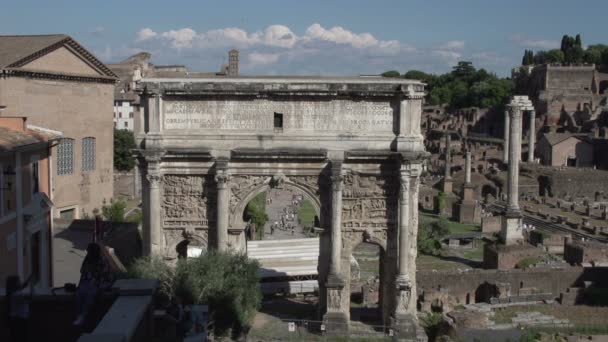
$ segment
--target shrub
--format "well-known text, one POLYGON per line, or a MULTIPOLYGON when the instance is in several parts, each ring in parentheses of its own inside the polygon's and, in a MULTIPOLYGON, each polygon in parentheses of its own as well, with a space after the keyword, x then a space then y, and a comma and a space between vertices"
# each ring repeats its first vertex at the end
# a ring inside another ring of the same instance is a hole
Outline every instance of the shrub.
POLYGON ((102 209, 102 215, 105 220, 113 222, 125 222, 125 216, 126 202, 119 200, 111 200, 109 205, 103 204, 102 209))
POLYGON ((196 258, 179 260, 176 267, 169 266, 160 257, 144 258, 136 260, 129 269, 127 276, 133 278, 156 279, 160 281, 159 298, 161 302, 167 304, 178 295, 186 304, 204 304, 209 306, 210 319, 216 336, 223 336, 230 332, 232 338, 236 339, 248 331, 261 302, 261 294, 258 275, 259 265, 257 261, 248 259, 246 255, 211 251, 196 258))

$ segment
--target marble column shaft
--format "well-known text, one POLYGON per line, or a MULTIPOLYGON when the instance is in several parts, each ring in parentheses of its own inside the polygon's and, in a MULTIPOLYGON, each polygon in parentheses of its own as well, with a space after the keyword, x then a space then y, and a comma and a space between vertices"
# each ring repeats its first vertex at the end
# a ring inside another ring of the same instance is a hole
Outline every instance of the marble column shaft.
POLYGON ((509 143, 510 121, 510 117, 509 110, 506 110, 504 114, 504 132, 503 137, 504 141, 503 150, 503 160, 506 164, 507 163, 509 159, 509 143))
POLYGON ((409 170, 401 170, 400 173, 399 220, 399 258, 398 277, 398 281, 405 282, 409 281, 408 266, 409 245, 410 241, 409 237, 410 213, 410 180, 411 175, 409 170))
POLYGON ((445 150, 445 164, 444 173, 445 171, 444 177, 447 179, 451 178, 451 164, 450 166, 451 158, 451 138, 450 134, 447 134, 445 140, 445 145, 446 143, 445 150))
POLYGON ((530 125, 529 138, 529 147, 528 162, 534 162, 535 138, 536 139, 535 117, 535 112, 536 111, 533 110, 529 111, 529 113, 530 117, 529 121, 530 125))
POLYGON ((148 168, 146 178, 148 182, 149 215, 148 223, 149 227, 143 230, 144 250, 144 255, 158 255, 162 252, 161 237, 161 196, 160 189, 161 175, 159 162, 148 161, 148 168))
POLYGON ((229 175, 223 173, 215 175, 215 179, 217 186, 217 208, 216 227, 217 249, 220 251, 225 251, 228 246, 228 226, 229 204, 229 200, 230 190, 228 186, 229 179, 229 175))
POLYGON ((341 229, 342 207, 343 178, 341 174, 341 163, 338 167, 332 166, 331 185, 332 189, 331 220, 331 252, 330 275, 335 276, 339 278, 341 274, 341 254, 342 244, 341 229))
POLYGON ((518 188, 519 180, 519 163, 521 152, 521 141, 522 137, 520 121, 521 121, 521 110, 517 107, 510 107, 510 117, 509 144, 508 183, 508 203, 507 210, 513 212, 518 212, 519 210, 518 200, 519 194, 518 188))
POLYGON ((465 184, 470 184, 471 182, 471 152, 469 151, 466 152, 465 169, 465 184))

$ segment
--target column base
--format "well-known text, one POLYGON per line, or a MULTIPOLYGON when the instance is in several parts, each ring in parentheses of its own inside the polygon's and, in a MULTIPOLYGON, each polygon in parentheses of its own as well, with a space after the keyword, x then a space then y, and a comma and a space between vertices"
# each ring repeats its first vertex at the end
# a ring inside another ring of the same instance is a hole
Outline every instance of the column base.
POLYGON ((343 278, 339 275, 335 274, 329 274, 325 285, 327 289, 332 288, 337 288, 342 289, 346 284, 346 283, 343 278))
POLYGON ((349 335, 350 321, 346 314, 342 312, 327 312, 323 317, 323 323, 325 326, 325 335, 332 336, 341 336, 348 337, 349 335))
POLYGON ((393 340, 400 341, 409 341, 424 342, 428 341, 428 337, 426 335, 424 331, 419 325, 415 317, 411 314, 396 314, 391 320, 391 327, 393 331, 393 340))
POLYGON ((502 218, 501 237, 502 240, 505 245, 511 245, 518 244, 523 242, 522 217, 521 212, 513 210, 508 210, 502 218))
POLYGON ((424 138, 420 134, 415 136, 397 136, 393 143, 396 145, 396 151, 424 151, 424 143, 423 145, 424 138))

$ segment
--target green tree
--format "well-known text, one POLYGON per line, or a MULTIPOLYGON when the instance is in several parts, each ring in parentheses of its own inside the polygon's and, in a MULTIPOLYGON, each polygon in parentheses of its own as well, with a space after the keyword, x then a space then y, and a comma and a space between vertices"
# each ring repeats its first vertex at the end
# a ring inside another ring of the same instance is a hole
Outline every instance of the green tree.
POLYGON ((417 70, 410 70, 403 74, 403 78, 410 79, 412 79, 424 81, 429 79, 433 77, 433 75, 417 70))
POLYGON ((524 55, 522 59, 522 65, 524 65, 525 66, 534 64, 534 62, 533 55, 534 55, 532 50, 527 50, 527 48, 524 52, 524 55))
POLYGON ((169 266, 160 256, 156 256, 152 257, 145 257, 136 259, 129 267, 126 274, 127 278, 148 279, 154 279, 159 281, 159 286, 157 294, 160 306, 165 306, 171 303, 175 296, 178 278, 176 276, 176 269, 169 266))
POLYGON ((114 129, 114 169, 121 171, 130 171, 135 165, 135 160, 132 154, 132 150, 136 148, 133 132, 126 130, 122 130, 114 129))
POLYGON ((210 322, 216 336, 226 336, 229 332, 231 337, 236 340, 247 332, 260 305, 262 296, 260 290, 258 274, 259 266, 258 262, 248 258, 243 254, 226 253, 211 251, 196 258, 179 260, 175 267, 168 266, 165 261, 157 257, 137 259, 129 268, 127 276, 131 278, 152 279, 158 279, 160 283, 158 294, 161 305, 166 305, 178 295, 185 304, 203 304, 209 306, 210 322))
POLYGON ((453 69, 452 73, 456 76, 461 78, 465 78, 470 76, 475 72, 475 68, 473 67, 472 62, 466 61, 459 61, 457 65, 453 67, 453 69))
POLYGON ((397 78, 401 76, 399 72, 395 70, 389 70, 391 71, 387 71, 381 74, 384 77, 388 77, 397 78))
POLYGON ((125 222, 125 215, 126 203, 121 200, 113 200, 113 198, 108 206, 105 201, 105 199, 102 208, 102 215, 105 220, 113 222, 125 222))
POLYGON ((235 341, 248 331, 261 302, 262 297, 260 289, 258 275, 259 265, 256 260, 250 259, 244 254, 236 254, 211 251, 197 258, 192 258, 178 264, 177 271, 178 283, 176 287, 176 295, 180 295, 187 302, 209 305, 210 313, 214 332, 216 336, 225 336, 228 332, 235 341))
POLYGON ((417 240, 418 249, 421 253, 429 255, 438 255, 441 249, 441 240, 449 234, 449 222, 443 217, 438 220, 429 222, 420 223, 417 240))
POLYGON ((269 219, 269 218, 266 212, 266 194, 267 193, 263 192, 259 194, 247 204, 245 211, 244 219, 254 224, 258 233, 258 238, 262 240, 263 236, 264 226, 269 219))

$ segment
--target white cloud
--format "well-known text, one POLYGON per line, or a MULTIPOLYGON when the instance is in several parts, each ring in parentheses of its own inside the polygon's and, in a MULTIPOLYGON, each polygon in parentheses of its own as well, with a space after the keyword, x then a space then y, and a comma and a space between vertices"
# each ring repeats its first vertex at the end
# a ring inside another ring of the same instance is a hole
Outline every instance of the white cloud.
POLYGON ((265 53, 253 52, 248 54, 248 60, 250 64, 255 65, 263 65, 267 64, 276 63, 281 55, 278 53, 265 53))
POLYGON ((196 38, 197 34, 195 31, 189 28, 185 28, 177 30, 171 30, 167 32, 162 32, 161 37, 168 39, 170 42, 172 47, 179 49, 186 48, 192 48, 192 43, 194 38, 196 38))
POLYGON ((140 30, 137 35, 136 41, 143 41, 151 39, 157 36, 158 34, 149 28, 144 28, 140 30))
POLYGON ((440 47, 443 49, 448 50, 463 50, 465 46, 465 42, 461 40, 451 40, 453 41, 449 41, 440 47))
POLYGON ((318 40, 330 42, 338 44, 345 44, 350 45, 355 48, 362 49, 375 47, 392 50, 399 48, 399 42, 395 40, 385 41, 379 41, 371 33, 363 33, 357 34, 342 27, 336 26, 329 29, 326 29, 318 23, 316 23, 307 28, 304 39, 311 40, 318 40))
POLYGON ((514 42, 520 46, 528 48, 534 48, 544 50, 559 48, 560 44, 557 40, 538 39, 530 38, 525 36, 521 34, 514 34, 508 39, 514 42))
POLYGON ((93 35, 98 36, 102 35, 105 31, 105 28, 102 26, 98 26, 89 32, 93 35))
MULTIPOLYGON (((241 53, 241 72, 251 74, 324 74, 333 75, 374 74, 393 69, 404 72, 411 69, 417 69, 429 72, 447 72, 458 61, 467 58, 488 63, 492 56, 472 56, 464 40, 455 39, 433 47, 417 47, 398 40, 382 39, 369 32, 355 32, 343 26, 325 27, 318 23, 313 23, 302 32, 294 32, 289 26, 278 24, 270 25, 259 30, 249 31, 236 27, 219 28, 203 31, 197 31, 193 28, 185 27, 164 31, 155 31, 149 27, 143 28, 136 34, 136 39, 131 48, 152 52, 153 61, 158 64, 187 64, 192 70, 203 71, 215 70, 227 61, 227 51, 232 48, 237 48, 241 53)), ((125 58, 117 52, 112 51, 112 59, 125 58)), ((505 71, 511 66, 505 65, 505 71)))

